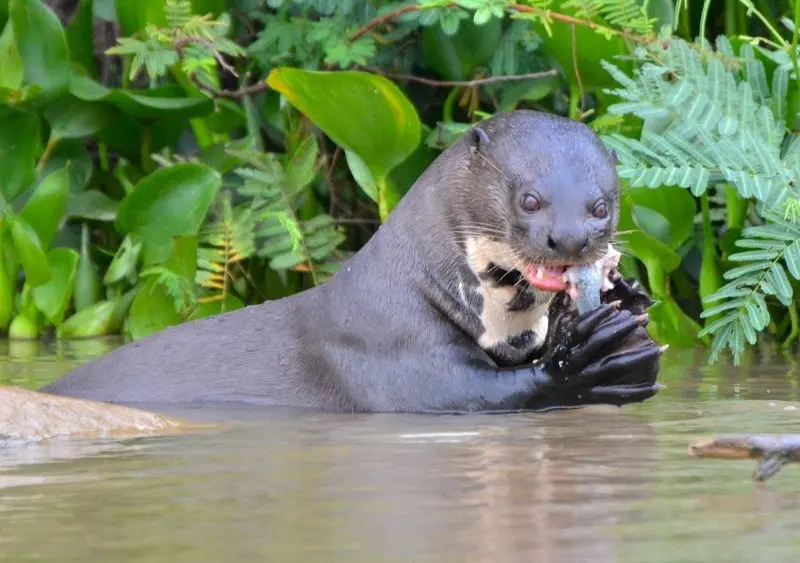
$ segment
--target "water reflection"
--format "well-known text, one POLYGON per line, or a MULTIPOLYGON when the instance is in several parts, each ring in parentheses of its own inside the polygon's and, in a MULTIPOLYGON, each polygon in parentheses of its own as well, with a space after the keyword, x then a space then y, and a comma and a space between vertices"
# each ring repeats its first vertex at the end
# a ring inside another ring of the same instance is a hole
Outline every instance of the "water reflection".
MULTIPOLYGON (((192 418, 231 420, 229 427, 201 435, 81 445, 83 449, 54 451, 63 461, 48 463, 31 452, 0 468, 0 557, 16 561, 35 556, 44 561, 191 561, 264 560, 293 561, 600 561, 787 561, 800 545, 796 530, 800 522, 800 469, 789 466, 761 490, 749 479, 754 464, 692 459, 685 454, 688 443, 698 436, 731 431, 798 432, 797 369, 793 361, 761 350, 737 369, 728 363, 707 367, 703 351, 670 351, 662 376, 669 388, 647 403, 620 409, 599 407, 558 413, 493 416, 334 415, 275 409, 176 409, 169 413, 192 418)), ((51 345, 31 358, 0 362, 0 381, 36 386, 63 373, 92 354, 51 345)))

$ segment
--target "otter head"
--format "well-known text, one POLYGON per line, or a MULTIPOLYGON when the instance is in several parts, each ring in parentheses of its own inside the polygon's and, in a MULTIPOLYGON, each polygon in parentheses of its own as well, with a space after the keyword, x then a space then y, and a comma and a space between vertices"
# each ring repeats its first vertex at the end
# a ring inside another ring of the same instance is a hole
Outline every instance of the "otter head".
POLYGON ((459 193, 460 221, 474 225, 473 233, 480 233, 483 247, 492 248, 486 264, 493 272, 518 272, 533 288, 550 292, 566 290, 565 269, 574 265, 595 263, 606 255, 618 220, 620 189, 615 167, 617 155, 605 148, 591 129, 582 123, 549 114, 522 110, 496 116, 483 122, 466 133, 462 141, 469 154, 468 165, 472 180, 466 188, 483 193, 459 193))

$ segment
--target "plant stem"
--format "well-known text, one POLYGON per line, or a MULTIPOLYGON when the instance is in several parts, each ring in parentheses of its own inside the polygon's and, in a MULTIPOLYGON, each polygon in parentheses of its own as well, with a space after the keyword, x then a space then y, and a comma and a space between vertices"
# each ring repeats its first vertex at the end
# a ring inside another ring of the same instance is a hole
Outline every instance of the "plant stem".
POLYGON ((450 92, 447 97, 444 103, 443 112, 443 121, 449 123, 453 121, 453 109, 457 99, 461 91, 461 87, 454 87, 450 92))
POLYGON ((58 140, 55 140, 51 138, 48 142, 42 155, 37 165, 37 172, 41 172, 47 163, 55 149, 58 144, 58 140))
MULTIPOLYGON (((800 32, 800 0, 795 0, 794 5, 794 27, 792 35, 791 51, 790 55, 791 57, 796 79, 798 85, 798 89, 800 89, 800 66, 798 63, 797 51, 798 43, 798 35, 800 32)), ((793 122, 787 124, 790 129, 793 129, 795 124, 793 119, 793 122)))
POLYGON ((782 344, 783 349, 787 348, 800 337, 800 319, 798 318, 797 305, 795 301, 793 300, 789 308, 789 315, 791 323, 791 330, 789 334, 782 344))
POLYGON ((700 21, 699 32, 699 36, 703 39, 705 39, 705 34, 706 30, 707 22, 708 11, 712 0, 704 0, 703 8, 702 8, 700 21))

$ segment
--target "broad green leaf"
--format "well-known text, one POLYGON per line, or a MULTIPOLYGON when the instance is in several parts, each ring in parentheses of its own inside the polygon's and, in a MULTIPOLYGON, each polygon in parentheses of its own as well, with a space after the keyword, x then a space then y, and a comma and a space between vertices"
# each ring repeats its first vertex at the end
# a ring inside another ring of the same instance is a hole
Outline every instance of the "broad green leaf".
POLYGON ((0 163, 0 190, 5 201, 13 201, 17 195, 30 186, 36 178, 36 160, 41 151, 41 144, 39 134, 39 122, 33 114, 10 108, 0 106, 0 163))
POLYGON ((51 273, 48 261, 35 229, 18 216, 8 218, 10 225, 11 233, 19 260, 22 265, 25 274, 25 278, 32 288, 50 282, 51 273))
POLYGON ((697 211, 695 199, 689 191, 683 188, 675 186, 664 186, 657 188, 626 188, 625 193, 630 197, 634 207, 633 218, 638 227, 674 249, 679 247, 693 234, 694 226, 694 217, 697 211), (658 218, 652 213, 647 213, 648 209, 658 214, 658 218), (657 226, 660 221, 663 221, 659 230, 657 226))
POLYGON ((453 35, 447 35, 440 25, 425 27, 422 34, 422 48, 427 66, 433 70, 440 76, 447 80, 467 80, 477 66, 487 63, 495 52, 501 40, 503 23, 500 19, 495 18, 483 25, 477 25, 470 19, 461 21, 457 32, 453 35))
POLYGON ((116 217, 116 213, 119 203, 98 190, 87 190, 87 191, 72 195, 69 199, 66 212, 66 216, 107 222, 113 222, 116 217))
POLYGON ((54 326, 59 326, 63 320, 65 312, 73 293, 79 257, 78 253, 68 248, 58 248, 49 252, 48 259, 52 275, 51 281, 33 289, 33 297, 37 307, 54 326))
POLYGON ((93 18, 94 14, 94 4, 93 0, 80 0, 80 6, 72 21, 66 29, 66 34, 71 60, 77 63, 91 76, 95 75, 93 18))
POLYGON ((0 36, 0 88, 5 88, 13 90, 17 89, 21 86, 24 75, 22 61, 14 41, 13 26, 8 23, 0 36))
POLYGON ((112 119, 112 109, 102 104, 87 102, 72 96, 68 96, 53 104, 45 110, 44 115, 51 127, 50 144, 64 139, 81 139, 92 135, 105 128, 112 119))
POLYGON ((121 26, 125 36, 130 36, 142 30, 149 24, 164 27, 167 23, 164 11, 165 0, 116 0, 116 10, 117 20, 121 26))
POLYGON ((125 234, 136 232, 143 240, 143 260, 145 266, 163 261, 169 255, 172 236, 196 234, 206 215, 210 204, 222 183, 220 175, 214 170, 202 164, 179 164, 170 167, 157 170, 140 181, 132 192, 125 197, 118 207, 115 226, 119 232, 125 234))
POLYGON ((136 272, 136 268, 143 244, 135 235, 128 235, 123 240, 106 272, 103 282, 107 285, 113 284, 123 279, 130 277, 136 272))
POLYGON ((675 301, 670 297, 666 297, 648 309, 648 315, 651 320, 647 330, 653 339, 662 344, 667 344, 675 346, 691 347, 699 343, 698 333, 701 329, 700 325, 684 313, 675 301))
POLYGON ((50 154, 45 165, 39 172, 39 176, 43 177, 69 164, 70 186, 70 192, 74 194, 82 192, 89 182, 93 172, 93 165, 92 158, 87 149, 83 139, 66 139, 59 142, 50 154))
POLYGON ((128 322, 128 331, 133 339, 137 340, 160 331, 170 326, 180 324, 183 320, 174 307, 172 298, 167 294, 162 285, 156 283, 156 278, 151 278, 146 281, 137 294, 131 306, 128 322))
POLYGON ((38 324, 35 319, 31 317, 29 313, 23 312, 16 316, 11 322, 8 328, 8 338, 14 340, 30 340, 38 338, 39 329, 38 324))
POLYGON ((60 222, 64 214, 68 200, 70 179, 69 171, 66 167, 53 172, 44 178, 39 184, 20 212, 20 217, 26 221, 36 232, 39 240, 43 248, 48 248, 60 226, 60 222))
POLYGON ((77 98, 89 102, 103 102, 108 103, 118 108, 123 112, 135 118, 148 120, 166 117, 187 119, 206 115, 212 112, 214 107, 214 102, 208 98, 190 97, 185 97, 183 89, 176 85, 170 85, 144 90, 132 90, 110 89, 89 78, 82 76, 74 76, 70 84, 70 93, 77 98))
POLYGON ((339 146, 358 155, 365 163, 379 186, 383 185, 389 172, 409 156, 420 143, 421 125, 415 107, 397 86, 382 76, 358 71, 308 71, 295 68, 279 67, 271 71, 267 79, 269 86, 284 95, 290 103, 303 113, 339 146))
POLYGON ((47 98, 53 98, 65 92, 69 88, 71 70, 67 40, 63 29, 56 15, 39 0, 10 0, 9 5, 10 20, 14 28, 14 38, 23 63, 25 83, 29 85, 37 85, 40 89, 40 96, 47 98))
POLYGON ((102 285, 98 270, 91 258, 89 244, 89 231, 88 226, 85 222, 81 227, 81 249, 76 269, 75 279, 74 296, 73 300, 75 309, 77 311, 87 308, 100 300, 102 293, 102 285))
POLYGON ((356 182, 369 197, 374 201, 379 201, 379 189, 374 176, 362 159, 354 152, 346 150, 345 157, 348 167, 356 182))
POLYGON ((110 333, 112 328, 112 316, 116 305, 115 301, 100 301, 90 306, 75 313, 63 322, 57 329, 57 335, 59 339, 82 338, 89 338, 106 335, 110 333))
MULTIPOLYGON (((632 61, 616 58, 629 54, 624 41, 620 36, 614 36, 608 39, 596 31, 584 25, 575 25, 559 21, 550 21, 550 34, 539 21, 532 21, 532 27, 541 39, 544 51, 548 51, 554 56, 562 70, 571 88, 579 88, 573 60, 573 29, 575 42, 575 51, 582 89, 588 93, 605 88, 614 88, 618 86, 614 79, 600 64, 601 60, 611 62, 628 75, 632 69, 632 61)), ((550 8, 561 13, 572 14, 571 10, 561 8, 561 4, 566 0, 562 0, 553 4, 550 8)), ((606 25, 602 18, 598 17, 593 21, 606 25)))
POLYGON ((193 282, 195 278, 197 263, 197 251, 198 245, 197 236, 193 235, 175 236, 172 240, 170 257, 166 261, 164 266, 175 273, 193 282))

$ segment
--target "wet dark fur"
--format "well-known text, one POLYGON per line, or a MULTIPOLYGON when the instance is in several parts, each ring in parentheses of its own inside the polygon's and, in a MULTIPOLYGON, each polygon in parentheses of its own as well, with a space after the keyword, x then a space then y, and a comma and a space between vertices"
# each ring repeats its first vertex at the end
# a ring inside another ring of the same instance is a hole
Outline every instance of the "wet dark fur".
MULTIPOLYGON (((649 338, 620 351, 639 326, 631 313, 604 307, 582 317, 563 316, 562 327, 552 333, 547 362, 504 367, 476 343, 482 333, 480 280, 467 262, 464 249, 465 233, 479 225, 496 225, 521 256, 559 258, 547 250, 548 236, 572 236, 547 231, 549 224, 595 237, 581 257, 593 261, 604 248, 616 222, 588 222, 580 227, 556 221, 602 191, 598 186, 610 186, 606 197, 617 198, 613 159, 585 125, 547 114, 521 111, 492 117, 439 156, 423 174, 370 241, 328 282, 296 295, 171 328, 118 349, 76 370, 41 390, 55 394, 121 403, 232 401, 344 411, 446 412, 519 410, 526 407, 547 408, 599 402, 621 404, 645 400, 655 394, 660 352, 649 338), (553 203, 540 218, 520 218, 515 207, 519 188, 544 178, 553 186, 573 187, 567 196, 549 196, 553 203)), ((526 334, 516 335, 524 348, 526 334)))

